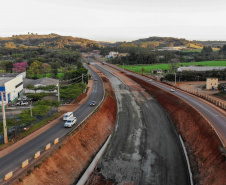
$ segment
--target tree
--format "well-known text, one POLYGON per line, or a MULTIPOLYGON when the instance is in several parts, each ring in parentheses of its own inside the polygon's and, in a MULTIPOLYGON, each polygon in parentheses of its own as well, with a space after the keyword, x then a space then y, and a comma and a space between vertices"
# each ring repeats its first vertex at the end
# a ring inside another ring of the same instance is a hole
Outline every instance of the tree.
POLYGON ((26 86, 27 89, 34 90, 36 94, 36 91, 40 89, 39 85, 38 87, 37 87, 33 85, 29 84, 26 86))
POLYGON ((145 71, 145 68, 143 67, 141 68, 142 74, 142 76, 145 71))
POLYGON ((29 75, 34 75, 34 78, 37 78, 37 75, 41 73, 41 62, 36 61, 32 63, 29 68, 27 72, 28 72, 29 75))
POLYGON ((23 110, 21 114, 17 117, 19 117, 19 122, 21 126, 28 124, 32 124, 36 119, 36 118, 30 115, 30 111, 28 108, 27 110, 23 110))
POLYGON ((50 106, 46 105, 39 105, 35 106, 32 110, 33 114, 36 116, 46 116, 50 110, 50 106))
POLYGON ((46 96, 46 93, 42 92, 40 93, 31 93, 27 94, 28 97, 33 99, 33 101, 37 101, 42 99, 42 98, 46 96))
POLYGON ((14 63, 13 65, 13 69, 12 70, 18 73, 21 73, 25 71, 28 65, 27 62, 23 62, 19 63, 14 63))
POLYGON ((49 73, 51 70, 51 66, 50 65, 46 63, 42 63, 41 67, 41 71, 45 74, 46 77, 47 73, 49 73))
POLYGON ((11 61, 2 61, 1 63, 1 67, 7 72, 12 73, 13 66, 13 62, 11 61))
POLYGON ((220 85, 219 83, 218 90, 221 91, 226 91, 226 83, 221 83, 220 85))
POLYGON ((207 55, 213 52, 212 47, 210 46, 204 46, 201 52, 201 54, 206 55, 207 55))
POLYGON ((53 100, 42 100, 37 102, 36 102, 32 105, 36 105, 34 106, 39 105, 43 105, 55 107, 59 107, 61 103, 62 102, 60 102, 53 100))
POLYGON ((57 86, 53 85, 49 85, 41 87, 41 89, 47 91, 51 92, 57 89, 57 86))
POLYGON ((224 54, 226 54, 226 45, 222 45, 224 46, 220 49, 220 53, 221 52, 224 54))
POLYGON ((178 67, 179 67, 179 60, 177 59, 172 59, 168 62, 169 66, 169 69, 170 67, 171 71, 176 72, 178 67))
POLYGON ((77 67, 77 69, 83 68, 83 66, 81 62, 78 62, 77 67))

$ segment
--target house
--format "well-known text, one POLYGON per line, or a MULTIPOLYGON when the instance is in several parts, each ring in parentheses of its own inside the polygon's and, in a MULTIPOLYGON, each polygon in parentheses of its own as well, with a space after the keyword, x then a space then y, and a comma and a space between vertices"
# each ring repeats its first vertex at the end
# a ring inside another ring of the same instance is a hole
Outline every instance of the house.
POLYGON ((119 56, 119 53, 117 52, 110 52, 109 55, 105 56, 105 58, 114 58, 119 56))
POLYGON ((210 90, 214 90, 218 88, 218 78, 210 77, 212 78, 206 78, 206 89, 210 90))
MULTIPOLYGON (((29 79, 24 79, 24 83, 25 93, 33 93, 37 92, 35 93, 46 92, 42 90, 36 90, 38 91, 31 90, 26 88, 28 84, 29 85, 34 85, 36 87, 43 86, 54 85, 58 87, 59 83, 59 80, 51 78, 45 77, 46 78, 35 79, 37 80, 29 79)), ((56 90, 52 92, 57 92, 57 90, 56 90)))
MULTIPOLYGON (((4 103, 5 105, 16 100, 23 92, 23 74, 13 73, 2 73, 0 76, 0 92, 3 92, 4 99, 4 103)), ((0 103, 2 106, 2 100, 0 96, 0 103)))
POLYGON ((164 72, 160 69, 154 69, 153 68, 152 73, 157 74, 162 74, 164 72))

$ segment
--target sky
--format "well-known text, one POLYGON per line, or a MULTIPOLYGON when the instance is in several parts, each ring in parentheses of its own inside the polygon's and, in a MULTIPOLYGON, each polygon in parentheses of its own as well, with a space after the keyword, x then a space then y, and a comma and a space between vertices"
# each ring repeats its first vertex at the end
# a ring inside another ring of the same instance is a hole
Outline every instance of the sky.
POLYGON ((15 35, 31 33, 46 34, 54 33, 66 36, 80 37, 98 41, 107 41, 111 42, 122 41, 130 41, 154 36, 184 38, 190 40, 226 40, 226 22, 224 19, 226 16, 226 0, 147 0, 1 0, 0 4, 1 8, 0 13, 0 37, 5 37, 15 35))

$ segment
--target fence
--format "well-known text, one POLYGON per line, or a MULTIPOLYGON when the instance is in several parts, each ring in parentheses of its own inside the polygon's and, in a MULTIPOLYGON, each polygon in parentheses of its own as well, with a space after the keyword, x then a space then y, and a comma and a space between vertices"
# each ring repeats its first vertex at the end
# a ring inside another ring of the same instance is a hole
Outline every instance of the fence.
MULTIPOLYGON (((182 87, 177 87, 175 88, 180 89, 184 91, 199 97, 208 101, 221 108, 224 110, 226 110, 226 103, 224 101, 219 99, 212 96, 210 96, 206 94, 199 92, 198 88, 197 90, 186 89, 188 88, 182 87)), ((172 84, 168 82, 163 82, 171 86, 173 86, 172 84)))
MULTIPOLYGON (((33 127, 33 126, 47 118, 51 117, 51 116, 57 112, 58 112, 58 108, 56 107, 52 107, 48 114, 45 116, 34 116, 36 117, 36 121, 32 123, 22 124, 24 125, 19 125, 17 124, 17 120, 19 119, 15 118, 16 120, 16 124, 15 126, 11 126, 8 130, 7 132, 8 136, 9 139, 13 139, 14 138, 18 135, 33 127)), ((0 144, 4 144, 4 138, 3 134, 4 133, 0 134, 0 144)))

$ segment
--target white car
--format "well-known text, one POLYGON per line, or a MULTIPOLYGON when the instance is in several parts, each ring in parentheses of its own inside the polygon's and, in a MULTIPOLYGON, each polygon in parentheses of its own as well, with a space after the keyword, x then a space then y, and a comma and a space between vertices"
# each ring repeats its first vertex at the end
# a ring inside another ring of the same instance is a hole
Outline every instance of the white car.
POLYGON ((76 117, 72 117, 70 118, 65 122, 64 127, 71 127, 76 123, 77 119, 76 117))
POLYGON ((170 89, 171 93, 172 92, 176 91, 174 89, 170 89))
POLYGON ((20 101, 22 102, 19 104, 24 105, 28 105, 28 102, 24 101, 20 101))
POLYGON ((93 100, 90 104, 90 106, 95 106, 96 104, 95 100, 94 102, 93 100))
POLYGON ((18 105, 28 105, 28 102, 26 101, 19 101, 15 104, 18 105))

